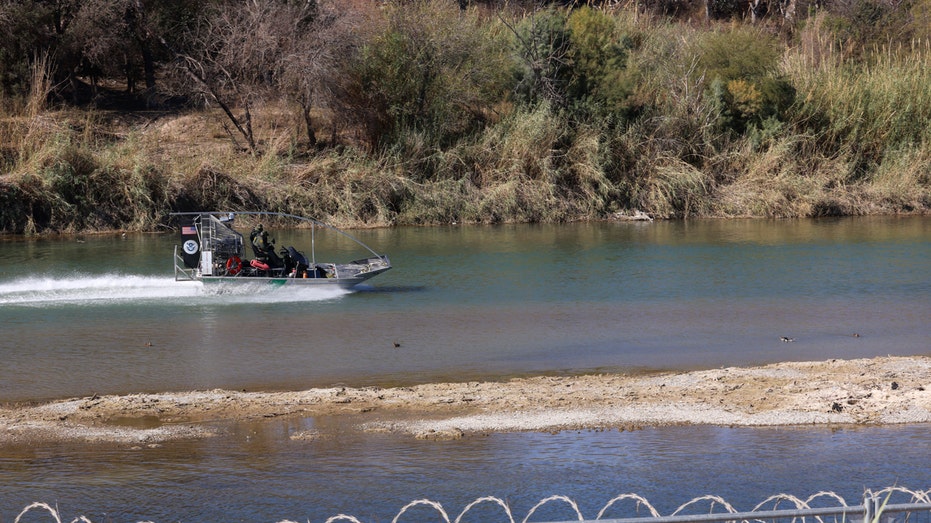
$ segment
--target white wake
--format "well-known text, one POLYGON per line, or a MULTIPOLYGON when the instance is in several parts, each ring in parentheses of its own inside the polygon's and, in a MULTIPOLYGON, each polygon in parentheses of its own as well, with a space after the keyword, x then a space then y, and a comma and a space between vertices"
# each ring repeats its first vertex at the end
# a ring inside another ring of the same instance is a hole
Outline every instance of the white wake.
POLYGON ((204 286, 201 282, 176 281, 171 277, 116 274, 93 275, 87 274, 74 274, 65 276, 28 276, 0 282, 0 305, 44 306, 109 304, 116 302, 163 302, 176 305, 193 305, 219 303, 262 303, 322 301, 336 299, 351 292, 340 288, 322 288, 314 287, 253 285, 235 286, 204 286))

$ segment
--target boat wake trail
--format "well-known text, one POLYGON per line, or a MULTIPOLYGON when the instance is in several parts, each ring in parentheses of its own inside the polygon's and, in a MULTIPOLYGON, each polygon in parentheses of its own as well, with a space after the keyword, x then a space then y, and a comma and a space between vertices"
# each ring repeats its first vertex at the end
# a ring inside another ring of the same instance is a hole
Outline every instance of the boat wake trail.
POLYGON ((98 275, 76 274, 65 276, 35 276, 0 282, 0 305, 45 306, 68 305, 90 305, 120 302, 163 302, 174 305, 189 305, 320 301, 334 299, 351 292, 339 289, 255 287, 205 289, 201 282, 179 282, 170 277, 112 274, 98 275))

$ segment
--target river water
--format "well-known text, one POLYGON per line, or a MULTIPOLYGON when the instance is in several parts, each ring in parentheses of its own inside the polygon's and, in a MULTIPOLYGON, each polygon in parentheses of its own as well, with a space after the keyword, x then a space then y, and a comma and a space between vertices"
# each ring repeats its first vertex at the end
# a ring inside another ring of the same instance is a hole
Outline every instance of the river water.
MULTIPOLYGON (((398 385, 444 380, 491 379, 524 374, 692 369, 780 361, 931 353, 931 218, 849 218, 824 220, 678 222, 406 228, 354 232, 365 243, 390 256, 395 268, 355 291, 281 289, 265 292, 208 291, 195 283, 174 281, 171 266, 172 235, 141 235, 0 241, 0 401, 19 401, 111 393, 222 388, 264 390, 339 385, 398 385)), ((87 516, 96 521, 323 520, 343 512, 367 521, 388 521, 409 501, 426 497, 442 503, 452 519, 471 501, 486 494, 506 499, 518 520, 539 500, 556 493, 572 497, 590 519, 615 495, 636 491, 667 514, 696 495, 716 494, 745 510, 775 493, 786 492, 803 497, 828 488, 856 502, 865 489, 895 485, 931 489, 931 427, 745 429, 694 427, 552 434, 506 434, 448 442, 413 441, 403 437, 340 432, 338 420, 311 419, 236 426, 229 437, 139 449, 78 445, 45 445, 0 449, 0 520, 11 519, 32 500, 57 503, 65 517, 87 516), (315 441, 292 441, 288 435, 324 424, 343 436, 315 441)), ((306 231, 279 231, 278 244, 308 245, 306 231)), ((577 519, 573 512, 535 512, 534 520, 577 519)), ((404 515, 402 521, 440 520, 419 507, 404 515)), ((328 247, 343 254, 348 245, 320 238, 317 258, 328 247)), ((491 508, 469 512, 479 521, 494 520, 491 508)))

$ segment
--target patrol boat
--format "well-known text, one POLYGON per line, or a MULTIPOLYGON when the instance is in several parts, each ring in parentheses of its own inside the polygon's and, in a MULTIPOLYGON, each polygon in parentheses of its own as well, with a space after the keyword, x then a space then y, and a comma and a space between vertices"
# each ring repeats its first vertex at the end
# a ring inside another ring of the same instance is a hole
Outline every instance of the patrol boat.
POLYGON ((229 284, 260 283, 276 285, 335 285, 345 288, 350 288, 390 269, 391 264, 387 256, 379 254, 351 235, 334 227, 313 219, 285 213, 265 212, 188 212, 171 214, 180 221, 181 244, 174 247, 174 268, 176 281, 194 281, 229 284), (243 215, 295 220, 311 224, 310 258, 293 246, 283 247, 279 252, 275 252, 274 240, 268 241, 268 233, 259 225, 252 230, 248 243, 234 225, 236 217, 243 215), (315 248, 318 229, 332 231, 351 240, 372 255, 345 263, 317 262, 315 248), (250 258, 247 249, 253 254, 250 258))

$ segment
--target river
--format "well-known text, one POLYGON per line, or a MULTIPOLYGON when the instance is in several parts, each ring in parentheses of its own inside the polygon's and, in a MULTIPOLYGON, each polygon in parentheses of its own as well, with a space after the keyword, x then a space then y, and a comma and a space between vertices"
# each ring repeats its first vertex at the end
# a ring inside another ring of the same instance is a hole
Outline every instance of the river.
MULTIPOLYGON (((91 236, 36 240, 0 240, 0 401, 26 401, 98 394, 221 388, 263 390, 339 385, 389 385, 496 378, 537 373, 626 372, 704 368, 795 360, 929 354, 931 343, 931 218, 872 217, 816 220, 757 220, 438 227, 353 231, 363 242, 390 256, 395 268, 355 291, 282 289, 264 293, 211 292, 191 282, 174 282, 171 264, 172 235, 91 236)), ((471 501, 486 494, 508 500, 518 519, 537 501, 555 493, 574 498, 589 518, 615 495, 636 491, 666 513, 697 495, 717 494, 744 510, 780 491, 804 497, 826 488, 856 501, 864 489, 895 485, 929 489, 930 427, 737 429, 713 427, 648 428, 640 431, 494 435, 451 442, 411 441, 399 436, 346 433, 336 440, 294 442, 287 437, 299 425, 340 424, 340 420, 310 419, 237 426, 229 437, 138 449, 96 445, 35 445, 1 450, 0 519, 11 519, 31 501, 57 502, 66 517, 85 515, 96 521, 323 520, 342 512, 367 521, 388 521, 409 501, 426 497, 443 503, 453 517, 471 501)), ((307 231, 278 231, 278 245, 307 243, 307 231)), ((549 519, 576 519, 557 510, 549 519)))

